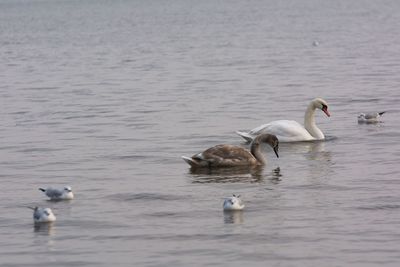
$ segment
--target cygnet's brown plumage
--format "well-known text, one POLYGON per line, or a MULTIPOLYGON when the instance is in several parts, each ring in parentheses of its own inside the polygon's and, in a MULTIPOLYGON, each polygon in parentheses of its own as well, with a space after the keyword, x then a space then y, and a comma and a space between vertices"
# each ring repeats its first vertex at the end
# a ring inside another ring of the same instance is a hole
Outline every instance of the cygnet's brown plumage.
POLYGON ((262 143, 267 143, 273 148, 277 158, 278 156, 279 141, 275 135, 267 134, 261 134, 254 139, 250 144, 250 151, 239 146, 222 144, 223 145, 217 145, 206 150, 191 157, 182 157, 192 168, 207 167, 209 168, 220 167, 254 166, 266 164, 266 160, 261 152, 260 147, 262 143))

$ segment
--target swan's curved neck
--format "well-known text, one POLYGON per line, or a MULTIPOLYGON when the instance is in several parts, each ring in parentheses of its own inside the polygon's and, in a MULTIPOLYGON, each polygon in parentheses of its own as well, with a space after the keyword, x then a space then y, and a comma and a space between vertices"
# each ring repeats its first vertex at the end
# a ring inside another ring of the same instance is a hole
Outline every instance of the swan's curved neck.
POLYGON ((320 129, 316 126, 315 119, 315 113, 316 107, 315 107, 313 102, 311 102, 307 108, 305 113, 304 120, 304 126, 305 128, 310 134, 311 135, 318 140, 323 139, 324 139, 324 135, 320 129))
POLYGON ((267 161, 265 157, 261 151, 261 147, 260 143, 256 142, 253 141, 250 146, 250 150, 252 155, 256 158, 258 164, 263 165, 265 165, 267 161))

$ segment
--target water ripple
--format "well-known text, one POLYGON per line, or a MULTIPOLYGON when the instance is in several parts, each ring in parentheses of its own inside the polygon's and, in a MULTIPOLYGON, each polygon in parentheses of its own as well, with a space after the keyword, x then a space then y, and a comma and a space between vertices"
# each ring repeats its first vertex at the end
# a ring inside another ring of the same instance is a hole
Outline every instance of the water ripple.
POLYGON ((381 204, 379 205, 375 205, 365 206, 357 207, 358 209, 363 210, 395 210, 400 209, 400 204, 381 204))
POLYGON ((108 198, 109 198, 116 201, 172 201, 183 200, 188 198, 187 196, 177 195, 160 194, 156 193, 119 193, 121 194, 117 194, 109 195, 108 198))

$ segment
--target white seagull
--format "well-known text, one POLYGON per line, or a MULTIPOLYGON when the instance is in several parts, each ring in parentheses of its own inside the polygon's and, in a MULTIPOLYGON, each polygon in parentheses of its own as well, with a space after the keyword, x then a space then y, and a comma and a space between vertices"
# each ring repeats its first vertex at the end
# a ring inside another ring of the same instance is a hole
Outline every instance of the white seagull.
POLYGON ((360 113, 358 116, 358 122, 361 123, 376 123, 380 122, 379 118, 386 112, 384 111, 385 112, 367 113, 360 113))
POLYGON ((33 207, 35 208, 30 207, 29 208, 34 210, 33 214, 33 218, 35 223, 47 223, 56 221, 56 217, 50 208, 45 208, 33 207))
POLYGON ((38 189, 42 191, 52 200, 70 200, 74 198, 74 195, 70 186, 66 186, 62 189, 55 189, 51 187, 45 188, 47 189, 41 188, 38 189))
POLYGON ((240 195, 237 195, 237 197, 234 193, 233 196, 225 199, 223 205, 223 209, 224 211, 228 211, 243 210, 245 206, 240 198, 240 195))

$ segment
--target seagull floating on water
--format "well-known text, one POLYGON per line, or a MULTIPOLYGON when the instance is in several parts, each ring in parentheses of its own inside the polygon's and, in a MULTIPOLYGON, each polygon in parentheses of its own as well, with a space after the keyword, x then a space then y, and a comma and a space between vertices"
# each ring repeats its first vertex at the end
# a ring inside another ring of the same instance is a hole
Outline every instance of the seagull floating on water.
POLYGON ((70 200, 74 198, 74 195, 70 186, 66 186, 62 189, 55 189, 51 187, 45 188, 47 189, 41 188, 38 189, 42 191, 52 200, 70 200))
POLYGON ((358 123, 376 123, 380 122, 379 118, 386 112, 384 110, 384 112, 366 113, 360 113, 358 116, 358 123))
POLYGON ((35 208, 30 207, 29 208, 34 210, 33 217, 35 223, 47 223, 56 221, 56 217, 50 208, 45 208, 33 207, 35 208))
POLYGON ((223 209, 224 211, 228 211, 243 210, 243 209, 245 206, 240 198, 240 195, 237 195, 237 197, 234 193, 233 196, 225 199, 223 205, 223 209))

